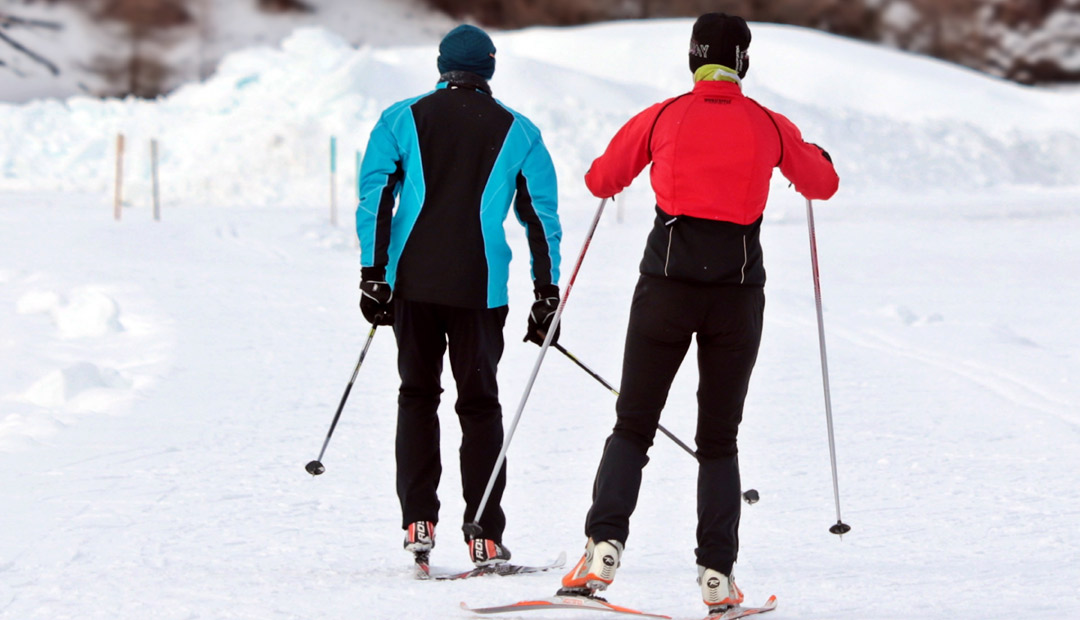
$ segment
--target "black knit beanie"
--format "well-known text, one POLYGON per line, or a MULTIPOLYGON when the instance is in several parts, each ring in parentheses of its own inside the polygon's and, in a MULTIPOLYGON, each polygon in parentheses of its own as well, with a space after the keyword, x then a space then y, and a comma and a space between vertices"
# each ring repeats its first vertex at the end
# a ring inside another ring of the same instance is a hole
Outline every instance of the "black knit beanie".
POLYGON ((698 18, 693 27, 689 53, 689 64, 691 72, 695 72, 700 67, 707 64, 719 64, 734 70, 740 78, 745 77, 749 64, 749 58, 747 52, 751 39, 749 27, 743 18, 722 13, 707 13, 698 18))

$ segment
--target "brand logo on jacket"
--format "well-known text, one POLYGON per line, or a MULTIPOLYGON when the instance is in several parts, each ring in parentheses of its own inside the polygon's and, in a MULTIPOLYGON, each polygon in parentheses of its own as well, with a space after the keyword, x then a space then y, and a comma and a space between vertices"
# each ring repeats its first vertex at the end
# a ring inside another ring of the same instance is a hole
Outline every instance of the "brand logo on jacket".
POLYGON ((712 104, 731 104, 732 100, 728 98, 719 98, 707 97, 703 100, 707 103, 712 104))

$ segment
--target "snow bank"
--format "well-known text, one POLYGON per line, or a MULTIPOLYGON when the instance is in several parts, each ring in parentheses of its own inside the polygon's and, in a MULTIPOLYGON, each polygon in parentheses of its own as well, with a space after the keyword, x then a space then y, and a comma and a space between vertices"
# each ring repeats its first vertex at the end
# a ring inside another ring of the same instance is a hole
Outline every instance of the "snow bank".
MULTIPOLYGON (((328 201, 329 137, 338 137, 338 197, 347 204, 355 197, 355 162, 380 111, 391 102, 430 90, 436 81, 436 45, 356 49, 340 36, 320 29, 299 29, 278 47, 250 49, 227 56, 214 77, 156 101, 72 99, 0 107, 0 189, 92 192, 111 201, 116 133, 126 135, 125 200, 132 207, 150 204, 149 140, 159 140, 161 192, 165 205, 324 205, 328 201)), ((929 59, 794 27, 754 24, 755 41, 746 92, 796 120, 809 140, 822 144, 835 156, 842 178, 842 198, 921 193, 944 187, 993 192, 1004 186, 1080 187, 1080 170, 1072 163, 1080 159, 1080 95, 1023 87, 929 59)), ((690 20, 657 22, 630 22, 566 29, 537 28, 495 36, 500 62, 492 85, 498 99, 532 117, 544 132, 566 192, 583 193, 579 178, 621 123, 645 106, 691 87, 683 50, 690 20)))
MULTIPOLYGON (((455 25, 451 18, 434 10, 419 0, 302 0, 315 10, 309 13, 263 11, 255 0, 214 2, 204 1, 183 2, 193 21, 188 26, 150 33, 142 53, 156 56, 166 69, 162 85, 165 92, 208 75, 227 53, 257 45, 277 45, 299 26, 329 28, 356 45, 397 45, 436 41, 455 25)), ((0 45, 0 100, 20 103, 46 97, 64 98, 80 94, 110 92, 116 85, 93 68, 101 64, 123 63, 129 51, 115 33, 118 24, 93 17, 96 2, 7 2, 12 12, 22 18, 62 24, 60 29, 11 27, 9 34, 16 40, 55 64, 60 73, 54 76, 45 66, 7 45, 0 45)))

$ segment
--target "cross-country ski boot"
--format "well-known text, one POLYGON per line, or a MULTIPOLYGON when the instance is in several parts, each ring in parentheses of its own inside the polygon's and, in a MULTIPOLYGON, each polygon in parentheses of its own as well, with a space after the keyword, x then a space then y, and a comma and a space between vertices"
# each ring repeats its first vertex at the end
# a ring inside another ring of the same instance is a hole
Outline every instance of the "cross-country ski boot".
POLYGON ((621 542, 614 540, 607 540, 596 543, 589 537, 586 546, 586 551, 574 568, 562 578, 562 588, 558 591, 558 595, 565 595, 594 596, 596 592, 604 590, 613 582, 616 571, 620 564, 621 557, 624 547, 621 542))
POLYGON ((409 524, 405 529, 404 549, 413 554, 419 578, 425 576, 429 573, 429 563, 430 553, 435 544, 435 523, 430 521, 418 521, 409 524))
POLYGON ((505 563, 511 558, 511 552, 500 543, 493 540, 480 538, 475 538, 469 540, 469 547, 470 559, 477 568, 505 563))
POLYGON ((698 579, 701 589, 703 601, 709 608, 709 614, 720 614, 743 602, 744 596, 735 583, 733 575, 726 575, 715 570, 698 565, 698 579))

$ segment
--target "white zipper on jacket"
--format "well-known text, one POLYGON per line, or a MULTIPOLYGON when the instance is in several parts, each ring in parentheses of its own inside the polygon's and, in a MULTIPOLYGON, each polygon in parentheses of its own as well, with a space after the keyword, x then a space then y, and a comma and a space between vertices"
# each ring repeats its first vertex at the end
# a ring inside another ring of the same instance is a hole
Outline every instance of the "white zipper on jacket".
POLYGON ((665 257, 664 274, 665 276, 669 276, 668 269, 673 232, 673 224, 678 220, 676 216, 664 224, 669 230, 669 238, 665 257))
POLYGON ((744 233, 743 238, 744 262, 741 269, 741 277, 740 284, 745 284, 745 271, 748 261, 748 257, 746 236, 744 233))

